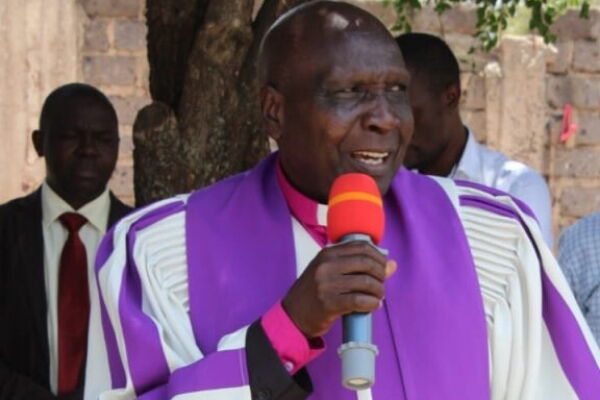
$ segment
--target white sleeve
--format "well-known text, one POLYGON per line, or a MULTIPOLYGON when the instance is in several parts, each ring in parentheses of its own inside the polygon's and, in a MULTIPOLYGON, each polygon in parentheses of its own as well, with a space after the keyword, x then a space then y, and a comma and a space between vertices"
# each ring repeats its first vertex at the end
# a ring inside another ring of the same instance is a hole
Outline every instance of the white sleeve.
POLYGON ((121 221, 103 243, 106 259, 99 258, 98 280, 103 303, 110 323, 109 336, 114 338, 114 348, 110 348, 110 338, 106 339, 108 353, 112 355, 112 389, 100 394, 100 400, 122 400, 146 397, 172 399, 251 399, 245 357, 246 326, 222 338, 215 353, 203 354, 196 343, 189 315, 185 230, 185 199, 161 202, 134 214, 121 221))
POLYGON ((552 201, 550 192, 546 181, 540 174, 528 167, 524 166, 523 170, 518 173, 510 184, 506 191, 529 206, 538 220, 542 235, 549 248, 553 249, 552 201))
POLYGON ((493 196, 473 188, 457 188, 452 185, 442 185, 453 201, 461 218, 473 256, 482 294, 488 330, 492 399, 564 400, 575 399, 595 399, 600 391, 600 352, 564 277, 550 250, 543 240, 541 231, 535 220, 522 212, 509 196, 493 196), (461 194, 473 195, 495 202, 512 211, 514 218, 479 207, 460 205, 461 194))

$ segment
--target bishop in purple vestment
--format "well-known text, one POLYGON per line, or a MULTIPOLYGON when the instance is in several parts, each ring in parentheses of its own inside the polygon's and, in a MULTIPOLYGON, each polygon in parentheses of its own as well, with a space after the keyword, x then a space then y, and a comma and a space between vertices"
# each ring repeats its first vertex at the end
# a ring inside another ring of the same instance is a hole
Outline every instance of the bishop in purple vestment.
POLYGON ((543 240, 534 215, 525 205, 503 193, 473 184, 417 175, 400 168, 414 127, 407 90, 411 80, 394 40, 383 25, 368 12, 342 2, 318 1, 299 6, 281 17, 265 35, 259 58, 260 100, 265 130, 277 143, 280 149, 253 169, 192 193, 155 203, 122 220, 104 239, 97 261, 106 348, 106 358, 92 361, 108 366, 96 379, 107 383, 100 399, 375 399, 379 400, 600 399, 599 351, 555 261, 543 240), (381 246, 390 250, 387 259, 368 244, 352 243, 327 248, 324 236, 327 193, 335 177, 350 171, 372 175, 384 195, 386 229, 381 246), (340 316, 354 311, 373 312, 374 341, 380 348, 373 388, 355 393, 342 387, 337 349, 341 340, 340 316))

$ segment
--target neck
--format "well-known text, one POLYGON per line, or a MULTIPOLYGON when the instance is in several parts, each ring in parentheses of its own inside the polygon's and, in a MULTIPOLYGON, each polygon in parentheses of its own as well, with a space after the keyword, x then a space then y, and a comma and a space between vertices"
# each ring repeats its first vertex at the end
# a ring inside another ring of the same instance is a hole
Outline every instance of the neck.
POLYGON ((48 184, 53 191, 68 204, 75 210, 78 210, 85 205, 99 197, 103 193, 104 189, 98 193, 90 197, 83 198, 73 195, 62 190, 58 186, 54 184, 50 181, 47 181, 48 184))
POLYGON ((279 157, 278 161, 277 166, 278 175, 279 173, 282 181, 300 195, 308 199, 320 204, 327 204, 327 197, 323 198, 307 190, 304 190, 291 179, 290 178, 283 163, 279 157))
POLYGON ((459 117, 449 128, 451 132, 449 135, 450 139, 448 143, 435 160, 420 170, 421 173, 430 175, 447 177, 450 174, 455 165, 457 165, 461 158, 467 142, 467 132, 459 117))

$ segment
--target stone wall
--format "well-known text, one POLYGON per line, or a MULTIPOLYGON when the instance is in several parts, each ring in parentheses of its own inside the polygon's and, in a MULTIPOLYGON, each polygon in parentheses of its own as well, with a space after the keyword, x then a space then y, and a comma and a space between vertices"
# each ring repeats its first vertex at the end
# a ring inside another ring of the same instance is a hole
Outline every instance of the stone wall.
POLYGON ((145 45, 146 30, 144 18, 144 0, 8 0, 1 0, 0 5, 0 48, 5 49, 0 57, 0 118, 2 144, 0 151, 0 202, 29 193, 39 185, 44 175, 43 161, 35 154, 30 137, 31 132, 38 127, 39 114, 44 98, 56 87, 69 82, 80 81, 96 86, 110 97, 117 110, 120 123, 121 143, 118 165, 109 186, 126 202, 133 204, 132 124, 138 109, 149 102, 148 85, 148 70, 145 45))
MULTIPOLYGON (((476 11, 473 6, 464 4, 439 17, 431 8, 426 8, 414 15, 412 21, 413 30, 429 32, 443 36, 450 45, 460 61, 463 92, 461 111, 464 120, 474 131, 480 141, 536 168, 548 179, 553 198, 553 216, 555 237, 567 226, 583 216, 600 210, 600 42, 600 9, 593 9, 588 20, 579 19, 577 10, 570 11, 559 19, 552 29, 558 39, 554 45, 547 45, 538 37, 505 35, 495 50, 488 54, 469 53, 469 49, 477 45, 472 36, 475 31, 476 11), (560 127, 565 104, 572 104, 574 121, 578 128, 575 135, 565 142, 559 140, 560 127)), ((369 2, 372 8, 379 13, 387 12, 379 5, 369 2)))
MULTIPOLYGON (((437 33, 447 40, 459 58, 463 88, 461 108, 463 119, 473 130, 480 141, 538 169, 548 178, 553 196, 555 233, 580 217, 600 209, 600 43, 600 10, 592 10, 590 20, 580 20, 574 10, 561 18, 553 28, 559 39, 555 46, 547 46, 534 36, 505 36, 496 50, 487 54, 468 51, 478 44, 472 36, 475 30, 476 12, 473 6, 461 5, 440 16, 427 7, 413 16, 413 30, 437 33), (565 143, 559 142, 558 136, 563 107, 568 103, 573 105, 577 134, 565 143)), ((122 139, 118 166, 110 185, 121 198, 133 204, 131 129, 137 110, 149 102, 148 85, 148 70, 145 47, 144 0, 29 0, 25 3, 17 0, 1 0, 0 5, 0 47, 8 49, 0 58, 0 92, 7 94, 0 98, 0 122, 3 145, 0 149, 0 202, 33 190, 43 178, 43 166, 33 151, 28 136, 36 126, 42 100, 50 90, 63 83, 78 80, 95 85, 109 95, 118 111, 122 139)), ((354 0, 377 15, 390 27, 394 21, 394 13, 378 1, 354 0)))
POLYGON ((134 204, 133 189, 132 126, 138 110, 150 102, 148 83, 148 66, 146 51, 145 0, 79 0, 85 15, 83 21, 83 40, 80 60, 82 68, 82 80, 97 87, 109 96, 117 111, 120 124, 121 143, 118 164, 110 184, 113 191, 122 199, 130 204, 134 204))
POLYGON ((580 20, 574 10, 560 19, 553 29, 559 38, 556 44, 558 52, 555 60, 547 65, 547 111, 550 157, 548 171, 554 197, 556 221, 560 228, 570 224, 579 218, 600 209, 600 24, 600 10, 596 9, 591 11, 589 20, 580 20), (577 133, 565 143, 559 142, 558 137, 563 104, 573 104, 574 120, 578 127, 577 133))
POLYGON ((39 110, 46 94, 62 83, 76 80, 80 73, 79 53, 80 11, 75 0, 0 0, 0 105, 0 196, 0 203, 17 196, 23 195, 30 192, 39 185, 44 173, 43 163, 39 159, 31 143, 31 132, 38 127, 39 110))

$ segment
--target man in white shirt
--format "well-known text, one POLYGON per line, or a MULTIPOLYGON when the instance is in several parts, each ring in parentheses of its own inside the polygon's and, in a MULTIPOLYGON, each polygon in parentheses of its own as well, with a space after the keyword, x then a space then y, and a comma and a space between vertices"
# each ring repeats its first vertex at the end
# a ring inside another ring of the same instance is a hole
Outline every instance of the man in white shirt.
POLYGON ((479 183, 508 193, 527 204, 535 214, 546 242, 552 247, 551 199, 547 183, 539 173, 522 163, 510 159, 500 152, 492 150, 477 143, 473 133, 462 122, 459 109, 461 93, 459 65, 455 57, 448 45, 438 37, 423 33, 407 33, 396 38, 411 76, 410 98, 414 116, 415 131, 404 162, 409 169, 417 169, 420 173, 479 183))
POLYGON ((97 288, 93 270, 97 247, 108 227, 131 210, 110 193, 106 186, 116 164, 119 140, 116 112, 106 96, 91 86, 76 83, 59 87, 48 96, 42 108, 39 130, 33 131, 33 143, 39 155, 45 157, 47 176, 41 187, 33 193, 0 206, 0 347, 0 399, 80 399, 82 395, 89 319, 91 314, 91 331, 101 331, 99 309, 95 303, 97 288))

